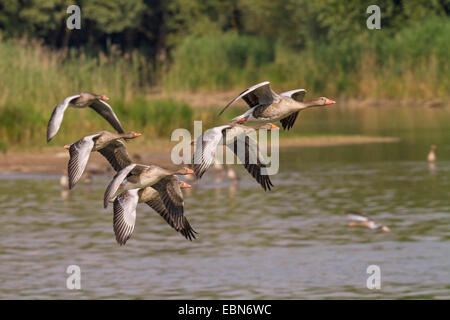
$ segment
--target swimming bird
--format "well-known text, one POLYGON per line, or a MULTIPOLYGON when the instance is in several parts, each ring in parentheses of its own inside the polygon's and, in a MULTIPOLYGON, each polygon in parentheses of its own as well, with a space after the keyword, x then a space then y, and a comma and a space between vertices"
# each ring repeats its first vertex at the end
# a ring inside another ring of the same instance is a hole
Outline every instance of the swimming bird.
POLYGON ((307 91, 303 89, 298 89, 292 90, 278 94, 271 90, 269 81, 264 81, 245 90, 224 107, 219 114, 222 114, 228 107, 241 98, 247 103, 250 108, 247 112, 233 119, 233 122, 244 122, 248 121, 267 122, 272 122, 280 120, 283 129, 289 130, 293 126, 300 111, 311 107, 329 105, 333 104, 336 102, 325 97, 321 97, 312 101, 302 102, 307 91))
POLYGON ((169 181, 169 179, 163 181, 163 179, 176 174, 181 175, 185 175, 195 173, 192 169, 185 167, 175 170, 170 170, 154 165, 131 164, 118 171, 117 173, 110 182, 107 187, 104 194, 104 208, 107 208, 109 201, 116 196, 117 193, 121 193, 124 191, 134 189, 140 189, 152 186, 160 193, 162 199, 165 203, 167 208, 170 212, 174 211, 183 213, 183 208, 179 206, 177 202, 171 197, 173 190, 169 181), (161 181, 158 185, 157 183, 161 181))
POLYGON ((68 172, 66 168, 65 170, 64 168, 63 173, 60 178, 60 185, 65 189, 69 189, 69 185, 68 172))
POLYGON ((226 172, 228 179, 234 182, 238 181, 240 180, 238 175, 234 169, 229 165, 228 165, 224 167, 226 168, 226 172))
POLYGON ((69 189, 72 189, 81 177, 85 169, 91 153, 97 151, 102 154, 116 171, 119 171, 131 163, 131 161, 124 145, 119 139, 132 139, 141 136, 141 134, 133 132, 115 134, 107 131, 100 131, 98 133, 84 137, 81 139, 70 145, 65 145, 64 148, 69 150, 70 154, 70 159, 68 163, 69 189))
POLYGON ((227 164, 227 165, 219 163, 217 161, 215 162, 214 162, 213 166, 216 172, 216 178, 215 182, 218 183, 222 183, 224 179, 225 175, 231 182, 236 182, 240 180, 238 175, 231 165, 227 164))
MULTIPOLYGON (((145 203, 161 215, 168 224, 187 239, 191 240, 196 238, 195 234, 197 233, 191 226, 188 220, 183 214, 179 215, 175 215, 167 209, 157 190, 151 187, 147 187, 142 189, 133 189, 125 191, 116 197, 113 203, 113 209, 114 213, 113 222, 113 227, 117 241, 120 245, 124 245, 131 236, 134 230, 136 215, 136 208, 138 203, 145 203)), ((181 189, 192 187, 188 184, 180 180, 172 175, 169 179, 175 195, 179 200, 180 205, 184 205, 183 195, 181 189)))
POLYGON ((125 133, 120 122, 110 105, 104 101, 109 100, 108 96, 102 95, 98 95, 86 92, 82 92, 82 93, 65 98, 54 110, 48 123, 47 134, 47 143, 55 136, 59 129, 63 119, 64 113, 69 106, 76 108, 90 107, 98 113, 109 122, 114 129, 119 133, 125 133))
POLYGON ((427 157, 428 162, 435 162, 436 160, 435 150, 437 147, 437 146, 433 144, 432 146, 431 144, 430 150, 427 157))
POLYGON ((372 230, 380 230, 380 229, 385 232, 389 232, 390 230, 388 227, 381 224, 368 217, 356 212, 352 212, 350 211, 348 212, 347 213, 347 218, 354 221, 349 223, 350 228, 351 227, 356 226, 364 226, 372 230))
POLYGON ((193 156, 193 166, 195 175, 199 180, 215 160, 216 150, 219 145, 225 145, 235 153, 246 169, 256 180, 262 187, 265 191, 270 190, 273 185, 269 176, 265 174, 266 165, 264 161, 263 157, 259 151, 257 141, 246 134, 259 129, 272 130, 278 130, 278 127, 270 123, 252 127, 242 125, 238 123, 234 123, 212 128, 205 131, 202 135, 198 137, 195 143, 195 150, 193 156), (238 146, 240 140, 244 144, 244 155, 238 146), (246 138, 243 142, 242 137, 246 138))

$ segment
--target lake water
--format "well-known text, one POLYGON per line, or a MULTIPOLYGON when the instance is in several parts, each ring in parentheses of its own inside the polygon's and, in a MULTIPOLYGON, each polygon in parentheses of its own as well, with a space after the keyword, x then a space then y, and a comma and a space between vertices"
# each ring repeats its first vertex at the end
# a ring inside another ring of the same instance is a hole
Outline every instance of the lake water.
MULTIPOLYGON (((139 204, 134 234, 124 247, 116 245, 112 228, 112 209, 102 209, 102 197, 108 177, 96 177, 92 185, 79 185, 68 195, 61 190, 58 175, 0 175, 0 298, 47 299, 111 298, 124 299, 200 299, 237 299, 388 298, 450 298, 450 137, 439 114, 425 127, 393 124, 387 111, 370 111, 376 119, 360 123, 368 114, 349 113, 349 118, 358 125, 348 126, 348 119, 340 113, 327 119, 329 133, 359 133, 398 136, 403 139, 398 143, 325 147, 293 148, 281 151, 280 172, 272 178, 275 187, 272 192, 265 192, 239 167, 241 179, 238 185, 217 181, 212 171, 185 195, 185 212, 194 228, 199 232, 197 240, 190 242, 174 231, 154 212, 144 204, 139 204), (357 210, 391 227, 388 234, 357 227, 349 228, 345 210, 357 210), (81 290, 66 289, 67 268, 70 264, 81 267, 81 290), (368 289, 366 285, 369 265, 378 265, 381 272, 381 289, 368 289), (431 142, 438 144, 438 161, 435 166, 429 166, 425 159, 431 142)), ((302 118, 306 127, 320 124, 316 116, 302 118)), ((426 118, 414 110, 414 124, 426 118)))

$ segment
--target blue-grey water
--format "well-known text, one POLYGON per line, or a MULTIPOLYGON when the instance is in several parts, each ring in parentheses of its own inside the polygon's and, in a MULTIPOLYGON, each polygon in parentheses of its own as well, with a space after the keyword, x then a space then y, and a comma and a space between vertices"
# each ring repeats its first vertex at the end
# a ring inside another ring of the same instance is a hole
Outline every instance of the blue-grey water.
POLYGON ((193 188, 185 193, 185 212, 194 228, 199 232, 197 240, 190 242, 175 232, 154 212, 144 204, 139 204, 135 232, 123 248, 116 244, 112 228, 112 209, 102 209, 102 197, 108 176, 95 177, 93 185, 80 184, 68 195, 59 186, 59 175, 4 174, 0 176, 0 298, 41 299, 117 298, 122 299, 198 299, 202 298, 261 299, 383 298, 388 299, 411 298, 450 298, 450 140, 444 135, 429 131, 417 138, 409 130, 399 143, 325 147, 292 148, 281 150, 280 172, 272 178, 275 187, 272 192, 264 192, 242 168, 237 168, 242 180, 236 185, 226 181, 218 182, 212 170, 193 188), (345 210, 360 211, 387 225, 392 231, 386 233, 359 227, 349 228, 345 210), (69 290, 66 286, 68 265, 78 265, 81 270, 81 290, 69 290), (381 272, 381 289, 368 289, 366 285, 369 265, 378 265, 381 272), (430 143, 438 143, 438 161, 434 166, 427 163, 426 156, 430 143))

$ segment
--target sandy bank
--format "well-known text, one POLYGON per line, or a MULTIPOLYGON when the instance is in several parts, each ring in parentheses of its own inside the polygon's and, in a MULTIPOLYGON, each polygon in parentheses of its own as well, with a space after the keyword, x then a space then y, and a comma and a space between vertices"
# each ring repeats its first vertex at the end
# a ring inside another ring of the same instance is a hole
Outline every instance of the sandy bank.
MULTIPOLYGON (((0 154, 0 173, 18 172, 27 173, 62 173, 67 166, 69 155, 68 151, 58 148, 50 147, 48 148, 25 151, 12 151, 5 154, 0 154)), ((359 136, 328 136, 306 137, 291 137, 280 139, 280 148, 307 147, 318 147, 373 143, 389 143, 398 142, 399 138, 387 137, 359 136)), ((158 140, 149 145, 131 144, 127 145, 128 151, 134 162, 143 163, 152 163, 168 167, 173 166, 170 157, 170 151, 177 142, 164 141, 158 140)), ((88 164, 88 169, 95 173, 106 172, 111 169, 105 159, 99 153, 93 153, 88 164)))

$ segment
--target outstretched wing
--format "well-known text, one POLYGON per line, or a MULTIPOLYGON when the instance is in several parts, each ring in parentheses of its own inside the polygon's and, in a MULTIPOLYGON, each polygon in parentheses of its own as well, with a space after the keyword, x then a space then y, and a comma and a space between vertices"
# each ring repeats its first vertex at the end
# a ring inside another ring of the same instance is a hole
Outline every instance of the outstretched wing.
POLYGON ((113 220, 113 227, 116 239, 116 240, 120 245, 124 245, 131 236, 133 232, 135 226, 136 214, 136 209, 138 202, 139 198, 138 193, 138 189, 133 189, 131 190, 127 190, 115 198, 113 205, 113 209, 114 213, 113 220))
POLYGON ((195 146, 195 150, 193 156, 193 169, 196 177, 201 178, 211 165, 215 158, 217 148, 223 137, 223 131, 231 127, 230 125, 224 125, 207 130, 204 134, 198 137, 195 146))
POLYGON ((359 213, 355 212, 353 212, 349 211, 348 213, 347 211, 347 218, 351 220, 364 222, 373 221, 370 218, 359 213))
POLYGON ((189 222, 183 214, 180 219, 178 219, 179 223, 175 223, 174 217, 168 210, 164 204, 160 196, 159 195, 146 202, 152 209, 159 213, 164 220, 174 229, 179 232, 187 239, 191 240, 196 238, 195 234, 197 233, 191 226, 189 222))
MULTIPOLYGON (((293 90, 281 93, 280 96, 283 96, 291 98, 299 102, 303 102, 306 91, 305 89, 297 89, 293 90)), ((288 130, 293 127, 294 124, 297 118, 299 112, 296 112, 284 118, 280 120, 280 121, 282 125, 283 129, 288 130)))
POLYGON ((124 181, 127 176, 133 169, 136 165, 137 164, 130 164, 118 172, 117 173, 110 182, 107 187, 104 194, 104 208, 107 208, 108 204, 109 201, 113 198, 122 182, 124 181))
POLYGON ((118 140, 114 140, 114 141, 110 143, 104 148, 97 151, 104 156, 114 169, 116 171, 120 171, 125 167, 131 164, 131 160, 126 150, 125 144, 118 140))
POLYGON ((48 123, 47 134, 47 142, 48 142, 55 136, 59 129, 63 119, 64 113, 71 101, 80 97, 80 95, 73 95, 75 96, 70 96, 64 99, 64 101, 59 104, 53 111, 48 123))
POLYGON ((120 133, 124 133, 124 131, 118 118, 109 104, 104 101, 99 99, 95 99, 89 106, 102 116, 103 118, 107 120, 116 131, 120 133))
POLYGON ((83 138, 72 144, 69 149, 70 157, 68 165, 69 189, 72 189, 81 177, 84 171, 95 143, 93 140, 101 134, 94 134, 83 138))
POLYGON ((227 144, 227 147, 233 151, 243 164, 246 169, 251 175, 262 187, 265 191, 270 190, 273 185, 270 179, 269 175, 263 174, 262 168, 267 168, 262 156, 258 149, 257 141, 256 141, 248 136, 244 136, 237 139, 232 143, 227 144), (243 153, 238 147, 238 143, 245 143, 243 153))
POLYGON ((271 90, 270 86, 270 82, 266 81, 255 85, 245 90, 235 98, 231 101, 220 111, 219 115, 223 113, 228 107, 241 98, 248 104, 250 108, 254 107, 259 104, 268 105, 272 103, 278 96, 276 93, 271 90))
POLYGON ((293 127, 294 124, 296 120, 299 113, 299 111, 296 112, 292 114, 287 117, 281 119, 280 121, 284 130, 288 130, 293 127))
POLYGON ((174 176, 167 176, 152 186, 158 193, 160 197, 171 217, 176 227, 180 227, 182 224, 182 219, 184 211, 184 202, 183 195, 180 188, 179 184, 179 180, 174 176))
POLYGON ((305 97, 306 91, 305 89, 294 89, 296 90, 291 90, 286 92, 280 93, 280 96, 288 97, 293 99, 299 102, 303 102, 305 97))

